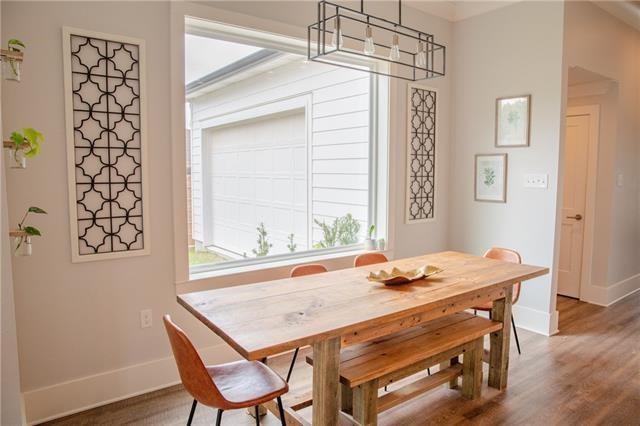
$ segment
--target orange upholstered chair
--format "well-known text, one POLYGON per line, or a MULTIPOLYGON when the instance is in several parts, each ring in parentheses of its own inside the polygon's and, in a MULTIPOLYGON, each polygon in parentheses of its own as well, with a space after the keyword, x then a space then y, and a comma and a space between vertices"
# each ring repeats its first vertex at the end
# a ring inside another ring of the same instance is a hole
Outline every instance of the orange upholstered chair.
MULTIPOLYGON (((306 264, 304 265, 299 265, 293 268, 290 272, 290 277, 292 278, 301 276, 310 275, 327 272, 327 268, 321 264, 306 264)), ((287 374, 286 381, 289 382, 300 348, 296 348, 287 374)))
POLYGON ((171 319, 169 315, 165 315, 163 319, 184 388, 194 397, 187 424, 191 424, 197 403, 218 409, 217 413, 216 426, 220 426, 223 410, 246 408, 255 406, 256 414, 256 424, 259 424, 258 406, 273 399, 277 399, 281 421, 284 426, 285 422, 281 396, 288 391, 288 385, 284 380, 267 366, 261 362, 244 360, 213 366, 205 366, 195 348, 184 332, 171 319))
MULTIPOLYGON (((523 262, 519 253, 510 249, 492 247, 484 255, 484 257, 519 264, 523 262)), ((521 283, 519 282, 514 284, 512 296, 512 304, 515 304, 519 299, 521 287, 521 283)), ((518 353, 521 354, 520 346, 514 319, 512 313, 511 320, 517 347, 518 353)), ((487 302, 489 303, 474 307, 474 311, 484 311, 491 312, 492 302, 487 302)))
POLYGON ((365 253, 357 256, 354 261, 354 267, 366 266, 369 265, 388 262, 387 258, 384 254, 375 252, 365 253))
POLYGON ((296 277, 315 274, 327 272, 327 268, 321 264, 307 264, 303 265, 299 265, 293 268, 290 272, 290 277, 296 277))

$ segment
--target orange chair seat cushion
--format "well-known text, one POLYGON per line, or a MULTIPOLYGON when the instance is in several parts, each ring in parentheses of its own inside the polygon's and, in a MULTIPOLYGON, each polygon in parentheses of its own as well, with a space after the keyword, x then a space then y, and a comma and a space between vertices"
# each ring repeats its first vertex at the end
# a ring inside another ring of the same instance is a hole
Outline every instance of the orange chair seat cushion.
POLYGON ((261 362, 241 360, 234 362, 218 365, 206 367, 216 386, 226 401, 237 406, 251 406, 263 403, 271 400, 287 392, 289 387, 286 382, 272 370, 261 362))
POLYGON ((472 309, 480 311, 491 311, 493 302, 487 302, 478 306, 473 307, 472 309))

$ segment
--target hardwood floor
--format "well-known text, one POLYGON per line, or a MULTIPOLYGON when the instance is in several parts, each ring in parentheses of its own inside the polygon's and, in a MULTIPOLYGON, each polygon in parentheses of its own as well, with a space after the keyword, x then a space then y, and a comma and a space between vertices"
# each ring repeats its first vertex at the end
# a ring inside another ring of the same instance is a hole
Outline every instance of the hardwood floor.
MULTIPOLYGON (((477 401, 465 401, 458 392, 444 386, 412 401, 380 414, 379 425, 470 424, 549 425, 640 425, 640 291, 607 308, 600 307, 562 297, 557 300, 560 313, 560 333, 549 338, 519 329, 519 334, 523 353, 519 357, 512 341, 510 357, 509 383, 505 393, 486 387, 487 367, 485 363, 483 394, 477 401)), ((139 424, 154 425, 182 425, 186 423, 191 402, 189 395, 179 386, 170 388, 112 404, 47 423, 53 425, 139 424)), ((256 422, 242 410, 224 413, 223 425, 252 425, 256 422)), ((303 385, 310 377, 311 369, 304 363, 302 353, 292 378, 292 388, 303 385)), ((199 405, 194 418, 194 424, 214 424, 216 411, 199 405)), ((270 365, 284 375, 290 359, 289 355, 268 361, 270 365)), ((280 420, 269 414, 261 419, 263 425, 278 425, 280 420)))

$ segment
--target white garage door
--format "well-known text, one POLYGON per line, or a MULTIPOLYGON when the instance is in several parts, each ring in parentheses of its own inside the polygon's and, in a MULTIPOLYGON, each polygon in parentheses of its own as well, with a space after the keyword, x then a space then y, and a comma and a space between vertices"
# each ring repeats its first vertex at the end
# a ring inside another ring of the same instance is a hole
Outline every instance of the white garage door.
POLYGON ((288 236, 293 233, 298 252, 307 249, 308 239, 307 188, 307 149, 304 108, 204 130, 203 132, 204 175, 206 200, 204 224, 205 243, 241 255, 254 256, 252 249, 257 248, 258 233, 256 228, 260 223, 264 223, 272 247, 268 254, 288 253, 288 236))

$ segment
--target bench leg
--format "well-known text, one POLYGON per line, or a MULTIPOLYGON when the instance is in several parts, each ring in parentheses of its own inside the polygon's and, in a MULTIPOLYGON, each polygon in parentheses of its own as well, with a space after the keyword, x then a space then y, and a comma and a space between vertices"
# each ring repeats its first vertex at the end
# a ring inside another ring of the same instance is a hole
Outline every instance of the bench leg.
MULTIPOLYGON (((439 364, 440 370, 444 370, 450 366, 454 366, 458 364, 459 364, 459 358, 460 357, 456 356, 447 361, 443 362, 439 364)), ((452 389, 457 389, 458 385, 458 378, 456 377, 449 382, 449 388, 452 389)))
POLYGON ((482 372, 483 340, 483 338, 479 338, 474 341, 473 348, 465 352, 463 359, 463 368, 462 391, 463 396, 468 399, 477 399, 481 394, 482 372))
POLYGON ((348 414, 353 414, 353 393, 351 388, 343 384, 340 385, 341 391, 341 410, 348 414))
POLYGON ((377 412, 378 390, 378 380, 375 379, 360 385, 353 389, 353 417, 360 425, 367 426, 373 426, 377 425, 377 412))

